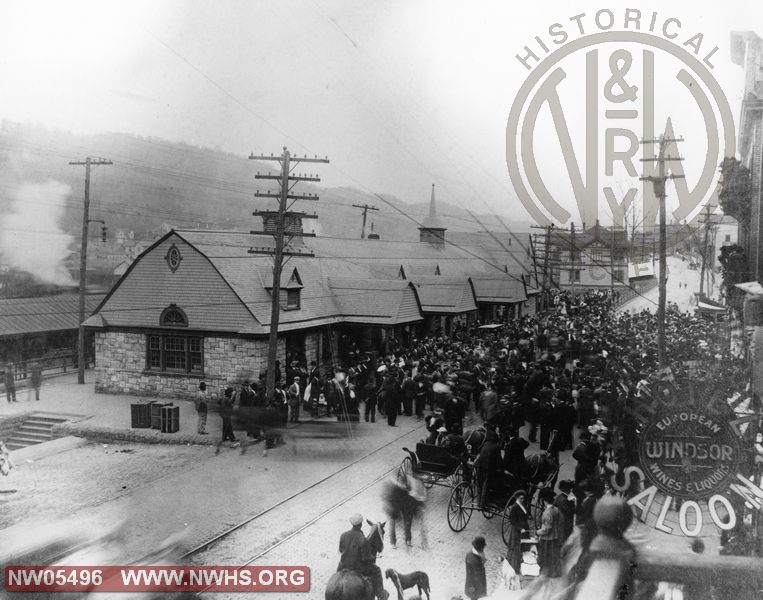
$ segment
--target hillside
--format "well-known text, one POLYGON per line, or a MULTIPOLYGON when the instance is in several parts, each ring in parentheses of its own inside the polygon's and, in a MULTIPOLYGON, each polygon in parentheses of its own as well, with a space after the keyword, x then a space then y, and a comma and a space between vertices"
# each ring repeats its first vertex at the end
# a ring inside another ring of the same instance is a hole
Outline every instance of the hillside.
MULTIPOLYGON (((85 167, 69 165, 69 161, 82 161, 87 156, 108 158, 113 164, 92 169, 90 218, 105 220, 110 234, 119 229, 131 229, 146 240, 159 231, 163 224, 179 227, 258 229, 261 224, 251 216, 252 211, 275 205, 253 197, 254 190, 276 189, 275 182, 255 181, 254 176, 258 169, 264 173, 272 164, 256 163, 245 157, 181 143, 114 133, 85 136, 50 130, 34 125, 5 122, 0 127, 0 204, 4 213, 18 209, 18 186, 25 184, 44 184, 52 181, 67 185, 71 193, 60 199, 39 199, 40 209, 60 203, 60 224, 62 231, 78 239, 81 226, 85 167)), ((428 213, 429 189, 422 190, 422 195, 409 203, 391 196, 373 194, 349 188, 328 188, 321 185, 300 184, 299 191, 319 194, 320 202, 299 202, 296 207, 319 215, 315 231, 329 235, 359 237, 363 214, 351 204, 371 204, 381 210, 369 212, 368 225, 373 222, 375 232, 389 239, 417 239, 417 226, 428 213)), ((455 231, 478 231, 482 229, 463 208, 438 201, 438 213, 448 229, 455 231)), ((482 223, 499 231, 506 231, 493 216, 476 215, 482 223)), ((528 231, 528 223, 510 223, 504 215, 502 220, 513 230, 528 231)), ((309 231, 316 221, 308 221, 305 228, 309 231)), ((27 231, 35 231, 32 222, 27 231)))

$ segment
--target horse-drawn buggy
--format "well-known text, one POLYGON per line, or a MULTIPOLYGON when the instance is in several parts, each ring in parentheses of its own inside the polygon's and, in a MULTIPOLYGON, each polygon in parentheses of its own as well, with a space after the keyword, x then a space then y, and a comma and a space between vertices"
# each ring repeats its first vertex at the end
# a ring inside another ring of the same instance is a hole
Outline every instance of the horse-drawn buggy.
POLYGON ((536 527, 540 527, 541 513, 540 505, 535 498, 535 491, 542 488, 554 486, 559 473, 559 461, 551 454, 542 451, 527 458, 527 468, 518 476, 507 474, 503 471, 492 472, 486 482, 487 489, 483 491, 483 476, 475 469, 473 477, 466 478, 453 487, 449 500, 447 510, 448 524, 453 531, 462 531, 468 524, 474 511, 480 511, 487 520, 499 515, 502 519, 501 529, 504 542, 508 543, 510 524, 509 520, 510 500, 514 493, 523 489, 527 495, 530 511, 530 516, 536 527))
POLYGON ((471 468, 485 440, 486 430, 481 427, 468 432, 463 436, 455 434, 446 434, 441 438, 439 443, 432 443, 418 442, 415 452, 405 447, 402 449, 408 454, 403 460, 398 470, 399 475, 411 475, 419 479, 426 488, 430 489, 435 485, 447 487, 454 487, 462 481, 471 479, 471 468))
POLYGON ((409 454, 402 461, 398 471, 401 476, 413 476, 420 480, 425 487, 429 489, 436 485, 448 487, 453 487, 462 481, 466 464, 466 458, 464 453, 457 453, 448 447, 420 442, 416 444, 416 450, 412 451, 404 446, 403 450, 409 454))

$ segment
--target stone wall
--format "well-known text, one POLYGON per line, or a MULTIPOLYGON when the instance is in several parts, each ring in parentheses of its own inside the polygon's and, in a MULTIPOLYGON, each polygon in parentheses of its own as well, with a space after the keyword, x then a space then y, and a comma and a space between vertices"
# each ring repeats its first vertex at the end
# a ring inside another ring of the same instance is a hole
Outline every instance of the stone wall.
MULTIPOLYGON (((96 392, 167 398, 194 398, 201 380, 205 380, 213 397, 217 397, 226 386, 239 383, 245 379, 256 380, 261 372, 267 368, 268 339, 242 339, 204 336, 204 373, 196 375, 180 373, 156 373, 145 370, 146 335, 142 333, 111 331, 97 331, 95 337, 96 361, 96 392)), ((278 359, 285 365, 285 341, 279 338, 278 347, 278 359)), ((317 349, 317 337, 311 344, 317 349)))

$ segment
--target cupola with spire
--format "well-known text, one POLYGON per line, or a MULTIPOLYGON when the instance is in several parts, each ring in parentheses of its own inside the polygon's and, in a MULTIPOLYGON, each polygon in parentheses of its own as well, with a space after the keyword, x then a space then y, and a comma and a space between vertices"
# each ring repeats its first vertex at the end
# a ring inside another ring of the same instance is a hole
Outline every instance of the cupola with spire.
POLYGON ((431 199, 430 201, 429 214, 424 220, 422 226, 418 228, 420 232, 420 242, 428 243, 435 246, 444 246, 445 242, 445 233, 446 229, 438 216, 437 217, 435 198, 435 184, 432 184, 431 199))

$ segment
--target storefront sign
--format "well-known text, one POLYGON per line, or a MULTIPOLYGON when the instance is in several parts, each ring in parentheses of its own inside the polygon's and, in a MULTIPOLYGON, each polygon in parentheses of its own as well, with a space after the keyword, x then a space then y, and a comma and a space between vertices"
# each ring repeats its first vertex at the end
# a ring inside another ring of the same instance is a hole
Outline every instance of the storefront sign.
POLYGON ((736 514, 735 505, 759 510, 763 509, 763 490, 739 472, 742 455, 742 435, 747 423, 756 417, 735 418, 733 414, 721 409, 714 399, 704 400, 664 382, 653 387, 656 403, 643 403, 625 410, 640 423, 642 430, 639 440, 639 465, 625 468, 623 486, 612 476, 610 483, 614 489, 624 492, 635 476, 646 488, 627 501, 642 522, 663 532, 691 537, 712 535, 717 529, 731 530, 742 516, 736 514))
POLYGON ((641 437, 639 449, 640 462, 648 480, 666 494, 690 500, 707 497, 726 490, 735 477, 740 457, 738 438, 729 424, 711 414, 699 410, 687 409, 662 413, 647 426, 641 437))

